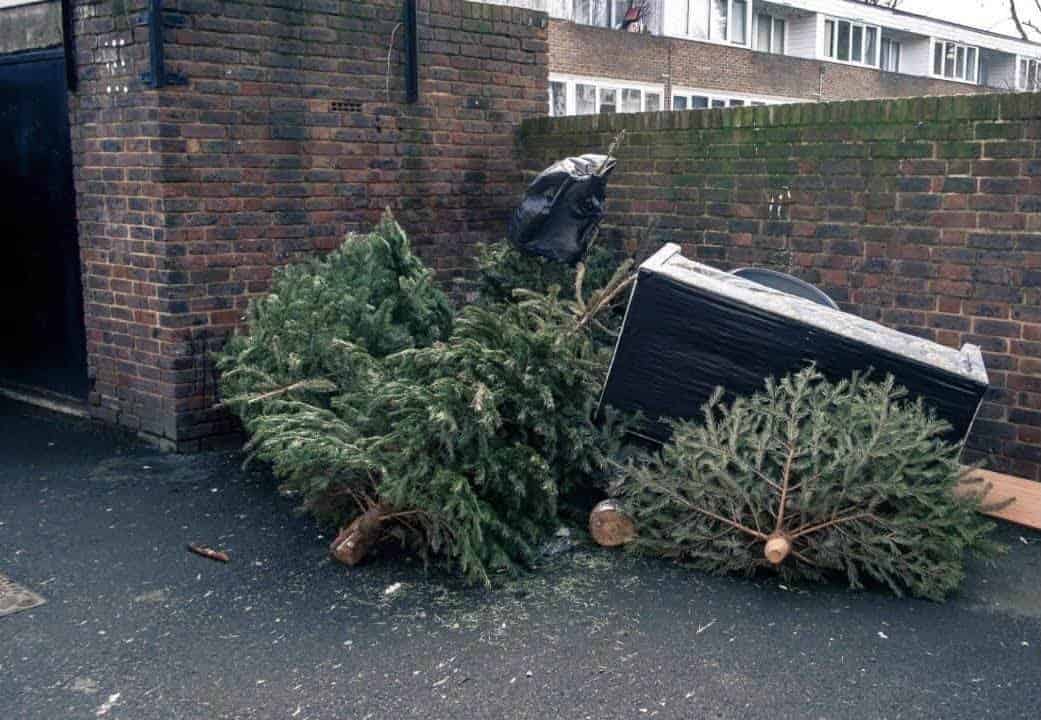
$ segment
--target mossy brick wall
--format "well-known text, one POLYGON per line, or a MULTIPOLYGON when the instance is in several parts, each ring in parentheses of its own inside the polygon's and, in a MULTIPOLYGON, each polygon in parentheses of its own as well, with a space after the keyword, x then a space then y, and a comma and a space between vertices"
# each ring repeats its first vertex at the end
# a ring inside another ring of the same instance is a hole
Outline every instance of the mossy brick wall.
POLYGON ((522 184, 514 149, 519 121, 545 112, 548 68, 547 18, 545 13, 452 0, 419 0, 419 102, 406 103, 401 0, 165 0, 165 67, 188 82, 150 91, 139 78, 148 68, 148 34, 136 21, 145 0, 75 0, 77 62, 83 82, 71 105, 92 388, 89 405, 96 416, 130 427, 181 451, 201 448, 233 430, 229 416, 217 409, 212 354, 242 319, 249 300, 268 289, 273 268, 338 245, 348 231, 369 229, 386 206, 392 208, 422 255, 447 281, 467 267, 473 244, 499 235, 522 184))
POLYGON ((604 149, 620 129, 628 132, 609 186, 604 236, 613 242, 646 234, 642 254, 668 241, 680 243, 688 256, 724 269, 757 264, 792 273, 824 289, 847 311, 953 347, 972 342, 982 347, 992 384, 969 439, 969 459, 983 459, 994 469, 1041 481, 1041 94, 1008 94, 848 102, 623 115, 533 119, 522 124, 522 143, 528 171, 536 171, 559 157, 604 149))

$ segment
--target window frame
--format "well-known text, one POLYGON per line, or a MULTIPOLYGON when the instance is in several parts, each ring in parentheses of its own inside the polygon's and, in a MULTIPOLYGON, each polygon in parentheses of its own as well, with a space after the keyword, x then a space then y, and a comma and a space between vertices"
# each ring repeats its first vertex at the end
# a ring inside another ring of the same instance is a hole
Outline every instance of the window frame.
MULTIPOLYGON (((594 87, 594 116, 602 113, 601 107, 604 91, 614 91, 616 113, 621 113, 623 91, 638 91, 640 95, 640 112, 647 112, 648 95, 657 95, 659 112, 664 106, 665 91, 663 85, 574 75, 550 73, 549 84, 560 83, 564 84, 565 100, 565 112, 563 116, 577 116, 577 85, 585 85, 594 87)), ((553 117, 553 95, 549 92, 548 111, 553 117)))
POLYGON ((755 15, 755 22, 753 28, 753 33, 756 39, 755 50, 773 54, 788 55, 788 43, 789 35, 787 18, 775 16, 767 12, 758 11, 755 15), (768 44, 766 48, 759 47, 759 37, 763 18, 769 19, 768 44), (782 40, 780 52, 773 49, 779 25, 781 26, 782 40))
POLYGON ((743 93, 729 93, 716 90, 708 90, 683 86, 672 88, 670 99, 669 111, 695 110, 747 106, 758 106, 782 104, 802 101, 795 99, 790 100, 743 93), (677 97, 685 99, 687 107, 679 109, 675 108, 675 101, 677 97), (695 97, 704 99, 706 105, 699 107, 693 107, 693 101, 695 97))
POLYGON ((885 72, 890 72, 899 73, 900 69, 902 49, 902 42, 886 37, 881 37, 879 45, 879 69, 885 72), (885 59, 888 58, 892 59, 895 53, 895 67, 892 68, 886 67, 885 59), (886 44, 890 45, 888 54, 884 50, 886 44))
MULTIPOLYGON (((564 18, 576 23, 592 27, 598 27, 608 29, 619 30, 629 8, 629 0, 602 0, 606 7, 605 17, 607 24, 602 24, 591 22, 595 4, 599 0, 589 0, 589 12, 585 18, 579 19, 578 14, 578 8, 576 0, 565 0, 570 7, 564 18), (624 2, 624 9, 618 7, 619 2, 624 2), (617 15, 619 10, 623 11, 621 16, 617 15)), ((551 17, 559 17, 552 11, 556 8, 552 6, 549 13, 551 17)))
POLYGON ((579 11, 577 1, 571 0, 571 10, 570 15, 573 22, 593 27, 600 27, 610 29, 616 29, 617 25, 614 19, 615 4, 614 0, 588 0, 589 6, 589 11, 586 18, 580 20, 578 16, 579 11), (596 2, 603 2, 606 9, 605 13, 606 23, 602 25, 591 21, 595 8, 596 2))
POLYGON ((1032 92, 1041 90, 1041 58, 1035 58, 1027 56, 1017 55, 1015 84, 1017 90, 1032 92), (1029 78, 1031 66, 1033 66, 1034 72, 1034 85, 1032 88, 1029 83, 1029 78))
POLYGON ((685 27, 679 37, 699 41, 738 46, 752 49, 753 19, 756 13, 754 0, 721 0, 725 6, 726 29, 722 38, 718 34, 717 28, 721 15, 717 8, 717 0, 673 0, 687 4, 684 14, 685 27), (734 16, 734 2, 745 4, 744 42, 739 42, 734 39, 735 24, 731 21, 734 16), (691 32, 696 25, 695 19, 704 12, 707 5, 707 31, 704 36, 691 32))
POLYGON ((929 69, 929 76, 939 79, 973 85, 980 85, 980 60, 981 54, 980 47, 934 37, 931 39, 929 69), (962 59, 962 75, 957 74, 959 54, 962 59), (937 60, 940 60, 941 70, 937 73, 937 60), (947 75, 946 70, 949 63, 951 67, 951 74, 947 75), (970 64, 968 59, 971 52, 974 62, 970 64), (953 49, 953 54, 948 58, 949 49, 953 49))
POLYGON ((821 15, 819 52, 823 60, 861 67, 879 67, 882 30, 881 26, 840 17, 828 15, 821 15), (845 60, 838 56, 838 47, 842 24, 848 25, 846 56, 845 60), (859 30, 860 38, 860 50, 861 60, 853 60, 853 39, 856 34, 855 30, 859 30), (867 51, 869 43, 869 37, 873 32, 874 48, 873 57, 867 57, 867 51), (828 35, 827 30, 829 22, 832 26, 831 43, 826 42, 828 35))
POLYGON ((566 81, 550 79, 548 84, 549 92, 549 117, 562 117, 568 115, 569 87, 566 81), (555 113, 553 87, 555 85, 563 85, 564 106, 562 115, 555 113))

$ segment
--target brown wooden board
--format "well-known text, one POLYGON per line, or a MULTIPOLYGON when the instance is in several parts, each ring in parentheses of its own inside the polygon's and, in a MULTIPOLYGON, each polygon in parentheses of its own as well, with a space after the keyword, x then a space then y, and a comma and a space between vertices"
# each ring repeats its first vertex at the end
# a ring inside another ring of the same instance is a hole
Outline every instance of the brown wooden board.
MULTIPOLYGON (((1041 483, 1010 475, 982 469, 976 469, 970 474, 972 478, 977 478, 992 486, 984 498, 985 505, 996 505, 1010 498, 1014 498, 1013 502, 1001 508, 984 514, 1036 529, 1041 530, 1041 483)), ((980 483, 963 484, 958 492, 967 493, 978 493, 981 489, 980 483)))

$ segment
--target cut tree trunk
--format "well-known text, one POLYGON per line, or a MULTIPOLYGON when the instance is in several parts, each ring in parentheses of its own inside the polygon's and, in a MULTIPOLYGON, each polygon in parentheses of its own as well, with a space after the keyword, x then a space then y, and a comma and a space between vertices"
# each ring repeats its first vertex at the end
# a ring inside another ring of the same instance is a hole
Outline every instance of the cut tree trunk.
POLYGON ((598 544, 605 547, 614 547, 626 544, 636 538, 636 529, 632 520, 623 511, 620 505, 614 499, 608 499, 597 504, 590 513, 589 526, 590 533, 598 544))
POLYGON ((381 525, 385 517, 391 514, 391 509, 378 503, 366 511, 341 530, 330 546, 330 552, 335 559, 349 566, 355 566, 363 560, 374 545, 378 542, 382 535, 381 525))
POLYGON ((775 534, 768 538, 764 548, 764 554, 767 560, 772 564, 776 566, 780 564, 787 558, 791 551, 792 547, 789 538, 782 534, 775 534))

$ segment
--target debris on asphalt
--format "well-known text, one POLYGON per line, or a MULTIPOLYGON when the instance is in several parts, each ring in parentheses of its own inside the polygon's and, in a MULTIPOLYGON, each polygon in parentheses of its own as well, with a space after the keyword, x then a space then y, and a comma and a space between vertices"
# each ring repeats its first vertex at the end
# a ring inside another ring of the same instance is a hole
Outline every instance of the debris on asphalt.
POLYGON ((383 592, 384 596, 390 596, 396 593, 402 589, 403 585, 401 582, 396 582, 386 588, 383 592))
POLYGON ((230 560, 229 556, 225 552, 219 551, 203 545, 197 544, 188 544, 188 550, 196 554, 209 559, 225 563, 229 562, 230 560))
POLYGON ((566 527, 560 527, 551 538, 542 544, 539 551, 540 556, 544 558, 555 558, 575 550, 580 545, 572 534, 570 529, 566 527))
POLYGON ((101 704, 95 712, 95 717, 102 717, 106 715, 119 700, 122 694, 117 692, 110 695, 105 703, 101 704))

